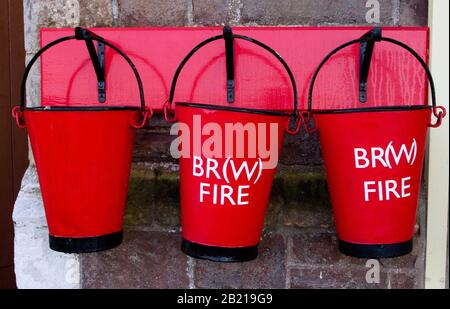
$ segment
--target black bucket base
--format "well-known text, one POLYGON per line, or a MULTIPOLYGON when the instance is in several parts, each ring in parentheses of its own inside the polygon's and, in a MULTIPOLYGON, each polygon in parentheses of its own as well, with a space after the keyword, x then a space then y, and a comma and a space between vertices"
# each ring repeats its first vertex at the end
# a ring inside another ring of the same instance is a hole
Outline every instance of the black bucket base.
POLYGON ((400 256, 407 254, 411 252, 413 247, 413 240, 410 240, 403 242, 391 244, 357 244, 339 240, 339 250, 344 254, 355 257, 362 258, 388 258, 400 256))
POLYGON ((58 237, 49 235, 49 243, 50 249, 60 252, 69 253, 87 253, 101 251, 113 248, 121 244, 123 239, 123 232, 119 231, 114 233, 100 236, 92 237, 82 237, 74 238, 58 237))
POLYGON ((182 241, 181 250, 186 254, 192 257, 202 259, 208 260, 216 262, 243 262, 252 260, 256 258, 258 254, 258 245, 247 247, 241 247, 235 248, 223 247, 209 246, 196 243, 187 240, 183 238, 182 241))

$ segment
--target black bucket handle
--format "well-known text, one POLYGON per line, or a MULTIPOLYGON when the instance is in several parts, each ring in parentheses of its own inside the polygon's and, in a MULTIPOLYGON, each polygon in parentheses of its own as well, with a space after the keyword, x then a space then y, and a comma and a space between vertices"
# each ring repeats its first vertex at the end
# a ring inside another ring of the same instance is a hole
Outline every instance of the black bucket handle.
MULTIPOLYGON (((173 77, 170 90, 169 97, 164 104, 163 108, 166 120, 172 122, 176 121, 176 117, 172 115, 171 109, 173 102, 175 90, 179 75, 187 62, 199 49, 210 43, 221 39, 229 40, 230 36, 234 39, 241 39, 252 43, 266 50, 278 59, 285 69, 289 76, 292 85, 294 101, 293 104, 293 111, 290 118, 295 121, 295 129, 291 130, 288 123, 286 130, 289 134, 297 134, 302 124, 305 123, 304 119, 305 113, 298 113, 298 93, 295 79, 290 68, 286 62, 275 50, 263 43, 251 37, 231 33, 231 29, 226 26, 224 29, 224 34, 211 37, 199 43, 186 55, 177 68, 173 77)), ((230 72, 229 63, 227 63, 227 75, 230 72)), ((308 120, 309 116, 307 116, 308 120)), ((229 92, 228 97, 229 99, 229 92)))
MULTIPOLYGON (((145 126, 148 119, 152 116, 153 112, 151 108, 145 106, 145 102, 143 86, 141 78, 132 60, 120 49, 118 47, 92 32, 82 27, 75 27, 75 35, 62 37, 47 44, 38 51, 32 58, 27 65, 22 78, 20 92, 20 106, 14 106, 12 113, 18 126, 23 128, 25 125, 22 112, 26 109, 26 83, 30 70, 34 64, 43 53, 52 47, 65 41, 74 40, 95 41, 100 42, 114 50, 124 58, 133 71, 138 85, 140 98, 140 104, 141 116, 142 118, 139 124, 132 123, 133 128, 141 128, 145 126)), ((97 74, 97 68, 96 66, 94 62, 93 63, 97 74)), ((91 50, 89 50, 90 54, 91 50)))
MULTIPOLYGON (((436 101, 436 94, 434 82, 430 71, 426 63, 417 52, 403 42, 387 37, 381 37, 381 28, 376 27, 359 39, 355 39, 342 44, 330 52, 320 63, 316 69, 312 77, 308 93, 308 112, 312 114, 312 106, 313 90, 317 76, 324 65, 331 57, 339 51, 351 45, 360 43, 369 36, 373 37, 374 42, 379 41, 386 41, 401 47, 410 53, 418 60, 425 71, 430 85, 431 93, 433 114, 437 119, 435 123, 430 123, 429 127, 440 127, 442 120, 446 115, 446 109, 442 106, 437 106, 436 101)), ((362 108, 360 109, 351 109, 356 111, 367 110, 371 108, 362 108)), ((383 108, 377 108, 377 110, 381 110, 383 108)))

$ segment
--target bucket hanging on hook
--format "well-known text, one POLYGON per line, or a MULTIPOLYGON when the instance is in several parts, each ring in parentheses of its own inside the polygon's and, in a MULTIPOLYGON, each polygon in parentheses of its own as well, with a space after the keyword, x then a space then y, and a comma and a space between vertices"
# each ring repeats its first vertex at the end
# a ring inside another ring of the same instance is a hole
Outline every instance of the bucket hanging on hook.
POLYGON ((27 66, 22 80, 20 105, 14 108, 12 113, 18 126, 28 130, 39 179, 49 231, 49 243, 51 249, 68 253, 79 253, 99 251, 114 247, 122 243, 122 226, 126 200, 134 137, 134 129, 144 127, 153 112, 145 106, 144 93, 140 76, 133 63, 127 55, 111 43, 84 28, 76 28, 74 36, 63 37, 48 44, 36 53, 27 66), (56 45, 74 39, 85 41, 98 78, 98 100, 100 104, 106 101, 106 93, 103 58, 105 45, 119 53, 128 63, 132 69, 136 78, 140 95, 140 107, 95 105, 85 106, 54 106, 26 107, 25 90, 27 77, 32 66, 45 51, 56 45), (99 43, 96 51, 92 41, 99 43))
MULTIPOLYGON (((182 250, 190 256, 215 261, 228 262, 247 261, 257 257, 257 248, 259 243, 272 184, 285 131, 291 134, 296 134, 303 123, 304 114, 298 112, 296 83, 288 65, 275 51, 266 45, 250 37, 233 34, 230 27, 225 27, 223 35, 212 37, 200 43, 189 52, 177 69, 173 78, 169 98, 164 107, 167 121, 177 121, 194 132, 197 127, 220 135, 214 144, 223 150, 218 152, 206 145, 211 145, 211 136, 195 133, 182 141, 191 146, 187 152, 185 144, 180 157, 181 213, 182 229, 182 250), (250 42, 263 48, 279 60, 287 72, 291 81, 294 100, 291 113, 260 109, 250 109, 231 105, 235 101, 234 62, 233 44, 236 39, 250 42), (198 50, 207 44, 221 39, 225 39, 227 77, 226 88, 226 99, 229 105, 224 106, 187 102, 176 102, 173 111, 172 107, 177 80, 185 64, 198 50), (274 156, 266 157, 266 146, 272 146, 274 156), (238 143, 234 137, 238 134, 248 137, 238 143)), ((178 138, 183 139, 182 132, 178 138)))
POLYGON ((350 41, 336 48, 324 58, 314 73, 309 90, 309 108, 319 132, 321 149, 325 164, 340 249, 343 253, 357 257, 374 258, 392 257, 406 254, 411 251, 425 149, 426 137, 428 127, 438 127, 445 115, 445 108, 436 105, 436 99, 433 79, 425 62, 415 51, 405 44, 391 38, 381 37, 381 28, 376 28, 359 39, 350 41), (314 85, 319 72, 323 66, 334 54, 350 45, 359 43, 361 48, 360 87, 360 102, 365 103, 367 99, 367 79, 373 47, 379 40, 400 46, 414 56, 426 72, 431 88, 432 106, 422 105, 406 106, 369 107, 327 110, 314 110, 312 102, 314 85), (429 122, 432 114, 438 119, 435 123, 429 122))

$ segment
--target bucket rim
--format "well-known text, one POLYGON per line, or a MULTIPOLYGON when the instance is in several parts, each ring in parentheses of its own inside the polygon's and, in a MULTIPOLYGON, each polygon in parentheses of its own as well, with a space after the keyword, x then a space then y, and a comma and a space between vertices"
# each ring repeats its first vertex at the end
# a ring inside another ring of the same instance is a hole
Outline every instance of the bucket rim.
POLYGON ((112 111, 133 110, 137 110, 141 109, 137 106, 40 106, 36 107, 27 107, 22 110, 25 111, 78 111, 76 112, 83 111, 112 111))
POLYGON ((350 113, 373 112, 399 112, 412 111, 428 109, 432 109, 434 106, 422 105, 410 105, 406 106, 393 106, 373 107, 361 108, 345 109, 341 109, 319 110, 312 110, 312 114, 339 114, 350 113))
POLYGON ((175 105, 197 108, 215 110, 224 111, 237 112, 266 115, 273 116, 280 116, 289 117, 293 115, 291 113, 271 110, 261 110, 248 108, 217 105, 207 104, 202 103, 184 102, 175 102, 175 105))

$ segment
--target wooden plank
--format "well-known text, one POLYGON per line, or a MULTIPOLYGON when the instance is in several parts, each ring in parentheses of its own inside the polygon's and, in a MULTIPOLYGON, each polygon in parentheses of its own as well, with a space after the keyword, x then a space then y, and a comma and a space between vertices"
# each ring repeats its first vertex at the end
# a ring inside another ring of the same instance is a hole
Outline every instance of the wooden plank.
MULTIPOLYGON (((447 117, 440 128, 430 130, 429 143, 428 166, 428 198, 426 254, 425 283, 425 288, 445 288, 445 281, 448 274, 447 264, 448 262, 448 222, 449 190, 449 122, 447 117)), ((445 106, 449 111, 449 91, 448 87, 449 75, 449 60, 448 56, 449 44, 449 22, 448 18, 449 6, 449 1, 438 1, 434 0, 430 2, 430 16, 429 21, 431 28, 431 65, 436 81, 436 88, 439 103, 445 106)))
MULTIPOLYGON (((25 65, 24 31, 23 12, 23 2, 19 1, 9 0, 10 42, 10 49, 12 52, 10 62, 11 88, 11 99, 10 104, 11 108, 20 103, 20 85, 25 65)), ((12 148, 13 154, 12 158, 13 172, 13 193, 14 201, 19 191, 22 179, 29 162, 28 157, 28 146, 26 130, 18 128, 11 118, 12 130, 12 148)))
MULTIPOLYGON (((171 79, 178 64, 191 48, 204 39, 221 33, 221 28, 97 28, 92 30, 122 48, 133 60, 142 76, 148 105, 159 110, 167 97, 171 79)), ((371 28, 365 27, 234 27, 234 33, 251 36, 265 43, 277 51, 292 68, 297 82, 300 107, 306 109, 308 83, 313 71, 324 56, 336 46, 346 41, 357 38, 371 28)), ((97 105, 96 78, 83 42, 71 41, 49 50, 43 57, 41 70, 42 80, 42 101, 44 105, 97 105)), ((233 105, 254 108, 289 110, 292 105, 292 92, 286 73, 274 57, 262 49, 248 42, 236 40, 236 101, 233 105)), ((424 72, 415 59, 400 48, 389 43, 383 42, 376 46, 369 79, 369 102, 364 106, 393 105, 403 104, 410 105, 424 104, 427 100, 427 90, 424 72)), ((226 105, 226 82, 224 48, 224 40, 219 40, 201 49, 186 66, 181 75, 175 100, 226 105)), ((354 45, 334 56, 325 67, 317 82, 315 100, 317 108, 360 107, 358 100, 358 45, 354 45)), ((137 87, 130 69, 114 52, 107 49, 107 105, 138 105, 137 87)), ((411 46, 423 57, 427 58, 428 28, 384 28, 384 35, 395 38, 411 46)), ((42 29, 40 43, 45 44, 60 37, 73 34, 73 29, 42 29)))
POLYGON ((9 265, 4 267, 0 267, 0 289, 7 289, 16 288, 15 277, 14 271, 14 267, 13 265, 9 265))
MULTIPOLYGON (((9 69, 10 55, 9 44, 0 44, 0 77, 0 186, 1 190, 0 199, 0 267, 4 267, 12 264, 13 258, 11 247, 12 243, 12 228, 11 215, 13 200, 13 184, 12 151, 11 147, 12 143, 10 108, 11 97, 10 94, 10 74, 9 69)), ((9 8, 8 1, 0 1, 0 20, 1 24, 0 31, 0 40, 3 42, 9 42, 9 8)))
POLYGON ((24 68, 23 18, 22 1, 2 0, 0 4, 0 39, 3 43, 0 47, 0 89, 0 184, 1 191, 0 196, 0 288, 15 288, 13 244, 13 232, 12 211, 15 199, 20 188, 20 183, 27 164, 27 145, 25 131, 16 129, 11 118, 11 107, 19 102, 19 88, 20 78, 24 68))

